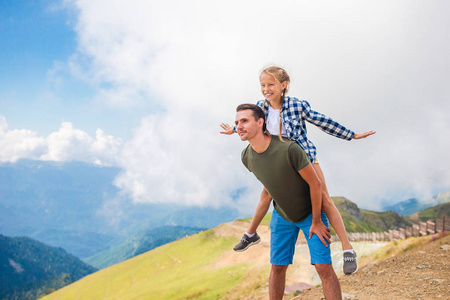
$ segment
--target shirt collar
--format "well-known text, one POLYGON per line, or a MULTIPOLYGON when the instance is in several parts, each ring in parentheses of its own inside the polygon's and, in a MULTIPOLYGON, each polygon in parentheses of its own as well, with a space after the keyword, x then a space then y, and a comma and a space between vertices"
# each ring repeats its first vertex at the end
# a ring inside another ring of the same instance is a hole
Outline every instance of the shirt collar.
MULTIPOLYGON (((281 110, 282 111, 288 108, 289 106, 288 102, 289 102, 290 99, 289 96, 285 96, 285 98, 282 105, 281 110)), ((269 107, 269 103, 268 101, 264 101, 264 108, 266 112, 267 114, 268 112, 269 107)))

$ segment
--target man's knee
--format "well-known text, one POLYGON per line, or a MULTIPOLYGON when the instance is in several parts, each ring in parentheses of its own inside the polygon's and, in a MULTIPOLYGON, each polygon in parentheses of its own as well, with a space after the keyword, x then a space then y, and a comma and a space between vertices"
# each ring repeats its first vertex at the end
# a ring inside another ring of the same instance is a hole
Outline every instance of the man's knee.
POLYGON ((335 277, 336 275, 334 270, 331 264, 315 264, 315 267, 318 273, 321 278, 328 278, 335 277))
POLYGON ((288 265, 272 265, 272 272, 278 274, 282 274, 286 272, 288 267, 288 265))

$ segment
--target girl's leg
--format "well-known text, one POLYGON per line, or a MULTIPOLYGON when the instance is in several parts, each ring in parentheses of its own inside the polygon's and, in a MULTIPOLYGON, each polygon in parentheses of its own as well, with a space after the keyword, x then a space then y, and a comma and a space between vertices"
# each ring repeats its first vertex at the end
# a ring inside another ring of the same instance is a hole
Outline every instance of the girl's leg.
POLYGON ((240 242, 234 246, 234 250, 239 252, 244 251, 249 247, 260 242, 260 238, 256 231, 257 228, 266 214, 270 206, 272 199, 264 187, 261 193, 260 200, 256 209, 254 215, 250 224, 248 228, 240 242))
POLYGON ((262 220, 267 213, 270 207, 270 204, 272 200, 271 196, 268 193, 264 187, 260 195, 260 200, 258 204, 250 224, 246 232, 249 234, 251 234, 255 233, 262 220))
POLYGON ((322 183, 322 208, 325 212, 330 222, 337 234, 341 241, 343 250, 348 250, 353 248, 348 239, 347 233, 341 216, 330 196, 327 189, 324 176, 320 166, 318 163, 314 163, 313 166, 318 176, 322 183))

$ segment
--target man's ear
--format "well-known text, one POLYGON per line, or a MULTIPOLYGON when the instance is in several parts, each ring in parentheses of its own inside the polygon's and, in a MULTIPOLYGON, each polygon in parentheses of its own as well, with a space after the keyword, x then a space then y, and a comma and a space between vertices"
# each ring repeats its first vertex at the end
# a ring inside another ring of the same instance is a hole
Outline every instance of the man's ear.
POLYGON ((260 125, 261 129, 264 124, 264 119, 262 118, 261 117, 258 121, 258 125, 259 127, 260 125))

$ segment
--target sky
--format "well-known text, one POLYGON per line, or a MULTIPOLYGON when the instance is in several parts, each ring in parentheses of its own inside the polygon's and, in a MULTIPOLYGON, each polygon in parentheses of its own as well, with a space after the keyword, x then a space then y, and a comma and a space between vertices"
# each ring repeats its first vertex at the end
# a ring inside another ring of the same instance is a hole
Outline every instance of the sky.
POLYGON ((428 199, 440 192, 450 190, 450 138, 446 130, 450 125, 450 37, 449 2, 432 0, 372 1, 357 0, 341 1, 213 1, 91 0, 12 1, 0 0, 0 161, 13 163, 20 159, 67 161, 75 160, 123 169, 114 182, 125 197, 140 203, 167 203, 217 207, 230 206, 251 213, 257 203, 262 186, 240 162, 240 152, 247 144, 235 136, 220 135, 220 122, 234 123, 236 105, 255 102, 263 98, 259 86, 259 72, 264 66, 277 65, 286 69, 291 79, 289 95, 308 101, 313 109, 328 116, 357 133, 374 130, 376 134, 364 140, 345 141, 329 136, 309 123, 308 135, 318 149, 318 156, 331 196, 345 196, 363 208, 378 210, 386 203, 394 203, 411 198, 428 199))

